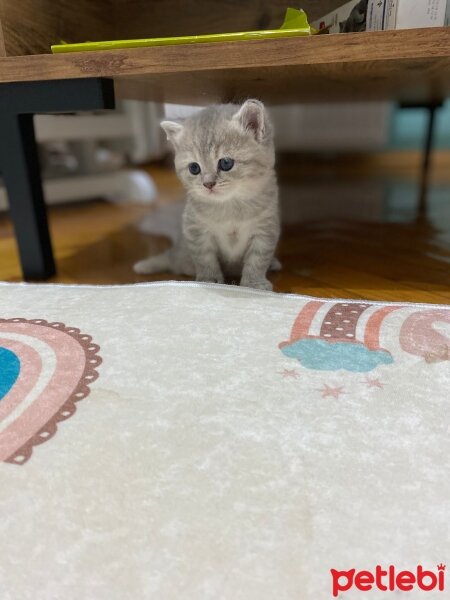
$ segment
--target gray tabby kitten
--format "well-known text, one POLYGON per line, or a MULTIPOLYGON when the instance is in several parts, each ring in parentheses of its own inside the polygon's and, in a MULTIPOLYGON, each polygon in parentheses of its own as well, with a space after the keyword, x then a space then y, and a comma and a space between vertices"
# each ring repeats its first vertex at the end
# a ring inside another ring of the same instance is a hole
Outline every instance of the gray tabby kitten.
POLYGON ((177 174, 187 191, 187 200, 182 221, 182 234, 180 242, 164 254, 138 262, 134 268, 137 273, 152 273, 170 270, 179 274, 195 275, 197 281, 223 283, 225 277, 238 278, 243 286, 269 290, 273 288, 266 276, 268 269, 278 270, 280 266, 274 255, 280 232, 277 183, 274 168, 275 157, 272 130, 264 105, 257 100, 248 100, 241 106, 231 104, 208 107, 180 123, 168 121, 160 123, 175 150, 175 165, 177 174))

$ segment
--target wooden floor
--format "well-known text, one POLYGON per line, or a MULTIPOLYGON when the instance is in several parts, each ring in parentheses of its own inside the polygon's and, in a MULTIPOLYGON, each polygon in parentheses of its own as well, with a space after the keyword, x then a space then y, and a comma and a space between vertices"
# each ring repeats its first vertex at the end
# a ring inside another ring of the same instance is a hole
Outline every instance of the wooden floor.
MULTIPOLYGON (((278 254, 283 264, 283 271, 272 276, 275 290, 324 297, 364 298, 378 300, 450 303, 450 156, 446 154, 436 156, 427 214, 418 215, 416 179, 420 156, 408 154, 394 157, 356 158, 335 162, 312 160, 284 160, 280 167, 280 178, 283 214, 286 222, 278 254)), ((49 209, 59 275, 52 281, 68 283, 132 283, 140 281, 175 278, 168 274, 158 277, 139 277, 132 272, 133 263, 149 254, 159 253, 169 246, 168 238, 141 233, 136 227, 150 209, 144 206, 126 204, 118 205, 97 201, 49 209)), ((6 215, 0 217, 0 280, 20 281, 20 272, 12 228, 6 215)), ((176 202, 183 194, 171 170, 159 166, 150 169, 160 190, 159 203, 176 202)))

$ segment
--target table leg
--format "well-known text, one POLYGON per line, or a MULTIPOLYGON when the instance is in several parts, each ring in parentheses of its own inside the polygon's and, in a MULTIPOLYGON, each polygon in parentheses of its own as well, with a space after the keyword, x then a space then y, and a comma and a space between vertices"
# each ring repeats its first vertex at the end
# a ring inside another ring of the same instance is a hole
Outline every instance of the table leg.
POLYGON ((0 84, 0 171, 3 177, 9 200, 9 208, 15 230, 24 279, 46 280, 56 273, 48 225, 40 172, 37 147, 34 132, 33 117, 35 113, 71 112, 114 108, 114 89, 112 80, 91 78, 85 79, 10 83, 0 84))

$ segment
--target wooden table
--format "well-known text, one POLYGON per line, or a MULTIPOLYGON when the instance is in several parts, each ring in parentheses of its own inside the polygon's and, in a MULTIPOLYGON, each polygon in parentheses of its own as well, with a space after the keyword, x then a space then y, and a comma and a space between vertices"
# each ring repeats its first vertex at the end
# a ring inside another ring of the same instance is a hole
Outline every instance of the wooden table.
POLYGON ((419 102, 439 101, 450 93, 450 28, 426 29, 333 35, 179 46, 172 46, 52 55, 51 54, 0 58, 0 82, 70 79, 105 77, 114 79, 116 92, 119 97, 165 102, 194 103, 233 101, 253 95, 273 103, 388 99, 419 102))

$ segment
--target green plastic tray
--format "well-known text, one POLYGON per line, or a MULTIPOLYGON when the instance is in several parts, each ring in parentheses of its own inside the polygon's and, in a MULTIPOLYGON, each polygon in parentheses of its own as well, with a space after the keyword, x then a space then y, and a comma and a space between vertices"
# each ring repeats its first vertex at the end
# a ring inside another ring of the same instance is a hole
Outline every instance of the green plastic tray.
POLYGON ((77 43, 73 44, 63 43, 51 46, 52 53, 60 53, 109 50, 110 49, 118 49, 187 44, 208 43, 263 39, 280 38, 311 35, 317 32, 309 24, 306 13, 302 10, 287 8, 285 19, 280 29, 204 35, 175 37, 123 40, 77 43))

